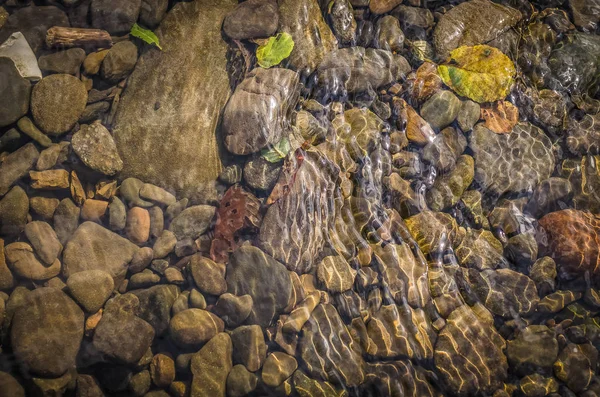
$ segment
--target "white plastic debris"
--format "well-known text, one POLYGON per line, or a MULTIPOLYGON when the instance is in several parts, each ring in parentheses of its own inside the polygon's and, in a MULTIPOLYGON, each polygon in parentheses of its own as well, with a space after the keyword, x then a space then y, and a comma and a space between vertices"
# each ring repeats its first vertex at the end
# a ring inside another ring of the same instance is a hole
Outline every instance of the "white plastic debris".
POLYGON ((21 32, 14 32, 0 47, 0 57, 7 57, 13 60, 14 63, 22 77, 31 81, 39 81, 42 77, 42 73, 38 65, 37 59, 33 51, 24 36, 21 32))

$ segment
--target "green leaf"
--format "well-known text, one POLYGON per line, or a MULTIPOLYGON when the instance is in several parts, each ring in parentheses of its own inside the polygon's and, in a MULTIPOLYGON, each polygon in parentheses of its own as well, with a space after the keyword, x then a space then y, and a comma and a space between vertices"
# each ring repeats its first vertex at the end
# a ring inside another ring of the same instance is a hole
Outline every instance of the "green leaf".
POLYGON ((280 141, 269 148, 266 148, 261 151, 261 157, 272 163, 278 162, 285 158, 288 153, 289 153, 291 149, 291 145, 289 140, 287 137, 283 137, 280 141))
POLYGON ((444 83, 458 94, 479 103, 492 102, 504 99, 509 94, 516 71, 513 62, 497 48, 485 45, 459 47, 452 51, 448 62, 438 66, 438 72, 444 83))
POLYGON ((294 47, 294 42, 290 34, 283 32, 269 38, 268 42, 258 47, 256 53, 259 66, 265 68, 269 68, 278 64, 290 55, 294 47))
POLYGON ((162 51, 162 47, 160 45, 158 37, 150 30, 143 28, 136 23, 135 23, 130 31, 130 35, 138 38, 149 44, 153 44, 157 47, 162 51))

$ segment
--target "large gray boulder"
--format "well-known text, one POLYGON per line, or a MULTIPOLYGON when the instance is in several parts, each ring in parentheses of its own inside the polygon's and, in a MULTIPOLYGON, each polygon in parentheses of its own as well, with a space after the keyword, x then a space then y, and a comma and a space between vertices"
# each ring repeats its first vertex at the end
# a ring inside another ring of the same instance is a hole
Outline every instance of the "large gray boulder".
POLYGON ((155 32, 160 40, 163 50, 151 49, 141 56, 130 78, 117 112, 114 131, 114 137, 124 165, 121 178, 135 177, 186 197, 200 199, 209 194, 209 188, 222 170, 218 144, 222 140, 216 133, 220 113, 230 94, 226 59, 227 45, 221 38, 221 27, 224 17, 238 2, 234 0, 197 0, 176 4, 155 32))
POLYGON ((296 72, 282 68, 275 68, 269 69, 255 68, 242 82, 236 89, 224 110, 223 119, 223 126, 225 137, 225 144, 228 150, 234 154, 243 155, 256 152, 268 145, 277 143, 282 137, 285 130, 289 129, 289 114, 295 107, 299 94, 299 76, 296 72))

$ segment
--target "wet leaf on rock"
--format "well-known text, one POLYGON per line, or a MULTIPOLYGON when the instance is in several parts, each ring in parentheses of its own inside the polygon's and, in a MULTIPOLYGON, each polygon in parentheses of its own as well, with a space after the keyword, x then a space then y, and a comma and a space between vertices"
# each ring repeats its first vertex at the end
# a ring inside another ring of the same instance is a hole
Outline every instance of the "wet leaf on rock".
POLYGON ((143 28, 136 23, 135 23, 131 29, 130 34, 132 36, 138 38, 142 40, 148 44, 153 44, 162 51, 158 37, 150 30, 143 28))
POLYGON ((498 101, 493 103, 482 105, 481 110, 481 118, 485 120, 485 126, 492 131, 498 134, 506 134, 511 132, 513 128, 517 123, 519 118, 519 113, 518 108, 508 101, 498 101))
POLYGON ((413 83, 412 90, 412 97, 418 101, 423 101, 440 89, 442 85, 442 81, 437 71, 436 64, 429 62, 425 62, 416 70, 416 77, 413 83))
POLYGON ((513 62, 498 49, 485 45, 478 45, 474 46, 463 46, 453 50, 447 63, 438 66, 438 72, 444 83, 458 94, 480 103, 502 100, 507 96, 514 81, 515 69, 513 62))
POLYGON ((256 54, 259 66, 265 68, 269 68, 278 64, 290 55, 294 47, 294 42, 291 35, 285 32, 283 32, 269 38, 269 40, 264 44, 260 45, 257 49, 256 54))
POLYGON ((210 253, 211 257, 214 261, 222 263, 226 261, 230 252, 237 248, 236 235, 240 230, 250 227, 258 227, 260 223, 260 218, 259 213, 260 203, 257 198, 238 185, 231 186, 221 200, 219 208, 217 211, 217 219, 214 231, 214 238, 211 244, 210 253))
POLYGON ((288 137, 283 137, 281 140, 272 146, 264 149, 261 152, 261 157, 268 161, 272 163, 276 163, 284 159, 291 149, 291 145, 288 137))

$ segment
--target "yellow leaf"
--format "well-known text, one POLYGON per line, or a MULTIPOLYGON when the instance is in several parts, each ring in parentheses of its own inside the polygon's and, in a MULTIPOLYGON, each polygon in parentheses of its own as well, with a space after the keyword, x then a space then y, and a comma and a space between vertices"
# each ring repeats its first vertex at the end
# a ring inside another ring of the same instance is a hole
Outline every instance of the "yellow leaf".
POLYGON ((504 99, 508 94, 513 83, 516 71, 512 61, 498 49, 485 45, 459 47, 451 52, 448 62, 438 66, 438 72, 444 83, 458 94, 480 103, 491 102, 504 99))

